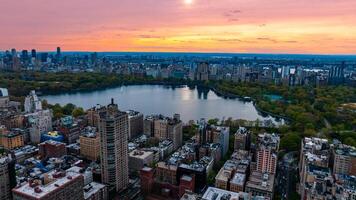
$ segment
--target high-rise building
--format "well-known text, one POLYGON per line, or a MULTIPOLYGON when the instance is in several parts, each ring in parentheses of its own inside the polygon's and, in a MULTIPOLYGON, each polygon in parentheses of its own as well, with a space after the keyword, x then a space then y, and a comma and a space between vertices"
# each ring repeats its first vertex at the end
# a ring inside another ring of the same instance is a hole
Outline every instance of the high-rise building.
POLYGON ((154 135, 155 124, 155 120, 158 119, 158 116, 152 115, 150 116, 146 116, 143 123, 144 123, 144 128, 143 133, 148 136, 151 137, 155 136, 154 135))
POLYGON ((208 63, 199 63, 197 69, 197 75, 196 79, 199 81, 205 81, 209 79, 209 67, 208 63))
POLYGON ((28 51, 27 50, 23 50, 21 54, 21 61, 23 62, 27 62, 29 58, 28 51))
POLYGON ((169 139, 173 141, 173 148, 176 149, 182 145, 183 135, 182 136, 183 128, 182 130, 183 125, 181 120, 179 114, 175 114, 173 118, 164 117, 162 116, 158 119, 154 119, 154 137, 155 137, 161 140, 169 139))
POLYGON ((329 142, 325 139, 315 138, 307 138, 307 137, 302 140, 301 144, 301 148, 299 164, 299 173, 300 177, 299 192, 301 196, 301 199, 308 199, 308 193, 312 193, 317 188, 313 187, 310 187, 310 185, 316 185, 319 181, 318 185, 321 186, 316 190, 325 191, 325 186, 323 189, 321 185, 325 185, 325 182, 329 180, 331 175, 330 171, 328 168, 331 154, 329 142), (320 177, 318 179, 314 178, 318 176, 320 177))
POLYGON ((329 75, 328 80, 329 84, 334 85, 336 85, 344 83, 345 77, 344 70, 345 72, 345 62, 344 62, 340 65, 336 66, 332 66, 330 70, 329 71, 329 75))
POLYGON ((201 119, 199 122, 199 131, 198 129, 199 136, 197 138, 199 139, 199 143, 202 145, 207 143, 207 131, 208 125, 205 119, 201 119))
POLYGON ((36 111, 42 110, 42 103, 36 94, 36 93, 33 89, 28 96, 26 96, 24 105, 25 111, 25 112, 30 113, 32 113, 36 111))
POLYGON ((259 134, 258 139, 257 137, 256 167, 257 171, 263 173, 276 174, 277 160, 277 153, 279 149, 280 137, 277 135, 264 133, 266 134, 259 134))
POLYGON ((30 140, 31 142, 36 144, 40 142, 41 140, 41 134, 43 133, 47 133, 47 132, 52 130, 52 110, 46 109, 48 110, 42 110, 32 113, 25 115, 25 119, 26 119, 30 127, 30 140))
POLYGON ((128 172, 129 171, 128 166, 128 113, 119 111, 117 104, 114 104, 114 99, 108 106, 100 108, 98 111, 100 117, 98 129, 100 134, 101 158, 101 173, 102 182, 109 185, 111 190, 115 188, 116 191, 120 191, 124 189, 128 186, 129 181, 128 172))
POLYGON ((249 131, 244 127, 239 127, 239 128, 235 134, 234 139, 234 149, 237 150, 248 150, 250 149, 251 139, 251 132, 249 131))
POLYGON ((16 178, 15 165, 15 161, 9 157, 5 156, 0 156, 0 200, 10 200, 12 199, 12 195, 11 190, 13 188, 16 186, 16 178))
POLYGON ((139 112, 131 110, 126 112, 129 114, 128 115, 129 129, 129 137, 128 135, 129 140, 133 139, 143 134, 143 114, 139 112))
POLYGON ((15 48, 13 48, 12 50, 11 48, 11 53, 12 57, 13 57, 17 56, 17 52, 15 48))
POLYGON ((57 47, 56 52, 56 56, 59 58, 61 55, 61 48, 59 47, 57 47))
POLYGON ((86 114, 87 112, 87 117, 88 125, 92 127, 96 127, 98 126, 99 116, 97 110, 97 109, 98 108, 94 107, 92 108, 88 110, 87 110, 86 114))
POLYGON ((32 58, 36 58, 37 54, 36 50, 34 49, 32 49, 31 52, 31 56, 32 58))
POLYGON ((210 126, 207 131, 207 133, 208 141, 211 143, 217 143, 221 145, 222 149, 222 158, 228 152, 229 148, 229 139, 230 129, 229 127, 219 126, 210 126))

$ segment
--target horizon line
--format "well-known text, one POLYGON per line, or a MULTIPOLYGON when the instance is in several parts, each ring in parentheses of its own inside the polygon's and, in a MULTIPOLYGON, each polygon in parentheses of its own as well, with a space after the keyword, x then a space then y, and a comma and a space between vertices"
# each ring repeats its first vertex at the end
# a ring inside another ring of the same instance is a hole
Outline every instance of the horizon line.
MULTIPOLYGON (((77 50, 68 50, 62 51, 61 49, 61 53, 145 53, 149 54, 152 53, 157 54, 155 53, 166 54, 217 54, 232 54, 249 55, 253 54, 260 55, 298 55, 319 56, 356 56, 356 52, 355 54, 349 54, 337 53, 332 54, 324 53, 326 54, 320 53, 271 53, 265 52, 261 53, 255 52, 206 52, 186 51, 97 51, 77 50)), ((38 51, 35 49, 37 53, 56 53, 56 50, 44 50, 38 51)), ((16 52, 18 52, 19 53, 24 50, 32 51, 31 50, 33 49, 22 49, 16 52)), ((0 52, 5 52, 8 50, 0 50, 0 52)), ((12 48, 10 48, 9 50, 10 52, 12 48)))

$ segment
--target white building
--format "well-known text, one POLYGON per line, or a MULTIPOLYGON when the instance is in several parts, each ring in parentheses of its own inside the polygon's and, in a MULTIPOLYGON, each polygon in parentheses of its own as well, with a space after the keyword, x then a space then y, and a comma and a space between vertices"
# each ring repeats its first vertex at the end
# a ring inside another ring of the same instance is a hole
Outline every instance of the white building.
POLYGON ((31 126, 30 129, 30 141, 33 143, 40 143, 41 133, 47 132, 52 130, 52 111, 50 110, 41 110, 30 114, 25 115, 28 121, 31 126))
POLYGON ((0 88, 0 108, 5 108, 9 106, 9 101, 8 90, 5 88, 0 88))
POLYGON ((26 113, 31 113, 37 111, 42 110, 42 104, 40 100, 36 94, 34 90, 32 90, 29 95, 25 98, 24 108, 26 113))

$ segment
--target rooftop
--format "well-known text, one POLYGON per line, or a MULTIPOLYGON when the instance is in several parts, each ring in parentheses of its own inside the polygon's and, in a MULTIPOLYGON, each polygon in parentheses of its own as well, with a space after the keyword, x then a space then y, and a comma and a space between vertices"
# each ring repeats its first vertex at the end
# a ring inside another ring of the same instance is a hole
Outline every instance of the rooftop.
POLYGON ((209 187, 206 191, 203 196, 203 199, 212 200, 233 200, 237 199, 246 200, 248 199, 248 194, 246 193, 241 193, 243 192, 237 193, 233 192, 224 190, 217 188, 213 187, 209 187))
POLYGON ((125 112, 127 113, 129 118, 136 117, 136 116, 140 116, 143 114, 137 111, 132 110, 128 110, 128 111, 125 112))
POLYGON ((89 127, 86 127, 82 130, 81 135, 81 136, 86 137, 92 138, 96 138, 97 134, 96 135, 97 130, 96 132, 96 127, 92 127, 88 126, 89 127))
POLYGON ((106 187, 105 185, 95 182, 91 182, 91 183, 85 186, 84 185, 83 191, 84 189, 84 199, 90 199, 88 198, 92 196, 92 195, 96 193, 100 190, 106 187))
POLYGON ((64 143, 52 140, 47 140, 43 142, 38 145, 45 145, 46 144, 58 146, 63 145, 65 146, 67 144, 64 143))
POLYGON ((338 145, 337 145, 335 149, 335 153, 339 155, 349 156, 356 157, 356 148, 352 146, 349 146, 344 144, 340 144, 338 145))
POLYGON ((237 185, 244 185, 246 179, 246 175, 241 173, 235 173, 234 177, 231 179, 230 183, 237 185))
POLYGON ((278 151, 280 141, 280 137, 276 134, 272 133, 272 134, 265 133, 263 134, 259 134, 257 139, 258 143, 258 148, 263 149, 269 149, 278 151))
POLYGON ((152 155, 154 153, 151 151, 135 150, 134 150, 129 153, 129 157, 133 157, 141 159, 144 159, 152 155))
POLYGON ((46 195, 54 191, 63 186, 76 179, 81 177, 81 175, 77 173, 73 172, 62 172, 52 171, 47 174, 49 181, 47 184, 41 184, 40 180, 36 180, 30 181, 23 185, 19 187, 14 188, 12 192, 17 193, 25 194, 30 197, 38 199, 38 198, 42 198, 46 195))
POLYGON ((253 171, 248 180, 246 184, 246 187, 253 188, 270 192, 274 191, 273 190, 275 176, 271 174, 258 172, 259 171, 253 171))
POLYGON ((239 127, 239 128, 236 132, 235 134, 242 135, 246 135, 250 133, 245 127, 239 127))

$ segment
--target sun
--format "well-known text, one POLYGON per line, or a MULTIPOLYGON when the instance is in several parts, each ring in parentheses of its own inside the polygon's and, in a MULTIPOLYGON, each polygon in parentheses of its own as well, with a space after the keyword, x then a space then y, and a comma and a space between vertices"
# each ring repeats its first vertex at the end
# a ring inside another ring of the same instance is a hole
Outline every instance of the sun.
POLYGON ((184 0, 184 4, 189 5, 191 5, 193 2, 193 0, 184 0))

